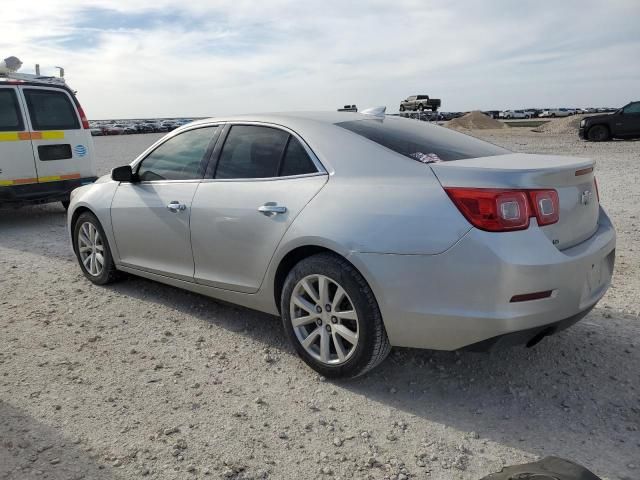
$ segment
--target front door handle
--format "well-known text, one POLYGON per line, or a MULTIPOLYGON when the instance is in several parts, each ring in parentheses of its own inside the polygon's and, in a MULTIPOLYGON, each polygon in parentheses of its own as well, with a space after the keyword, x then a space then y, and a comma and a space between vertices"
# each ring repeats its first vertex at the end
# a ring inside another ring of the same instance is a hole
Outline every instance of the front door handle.
POLYGON ((181 203, 177 201, 172 201, 167 205, 167 209, 175 213, 186 210, 186 205, 181 203))
POLYGON ((266 203, 268 204, 263 205, 258 208, 258 211, 269 217, 274 216, 279 214, 283 214, 287 212, 287 208, 284 206, 279 206, 275 204, 271 203, 266 203))

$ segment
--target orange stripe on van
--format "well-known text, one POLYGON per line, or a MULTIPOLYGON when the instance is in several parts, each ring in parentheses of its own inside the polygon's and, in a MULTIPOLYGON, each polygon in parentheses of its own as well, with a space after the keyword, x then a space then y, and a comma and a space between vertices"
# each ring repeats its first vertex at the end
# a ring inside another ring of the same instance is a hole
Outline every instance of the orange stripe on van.
POLYGON ((81 178, 81 177, 80 173, 76 173, 72 174, 62 175, 61 174, 60 179, 63 180, 77 179, 81 178))
POLYGON ((38 179, 36 178, 24 178, 22 179, 17 179, 13 180, 13 184, 16 185, 29 184, 38 182, 38 179))
POLYGON ((42 132, 0 132, 0 141, 14 141, 37 140, 57 140, 64 139, 64 131, 46 131, 42 132))

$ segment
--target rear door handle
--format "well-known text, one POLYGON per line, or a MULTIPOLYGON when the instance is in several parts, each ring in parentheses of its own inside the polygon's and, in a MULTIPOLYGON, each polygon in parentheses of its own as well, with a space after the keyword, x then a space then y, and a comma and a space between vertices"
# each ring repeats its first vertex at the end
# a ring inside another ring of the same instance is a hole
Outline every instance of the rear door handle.
POLYGON ((258 211, 268 217, 274 216, 279 214, 283 214, 287 212, 287 208, 284 206, 280 206, 270 203, 266 203, 268 204, 263 205, 258 208, 258 211))
POLYGON ((186 205, 181 203, 177 201, 172 201, 167 205, 167 209, 175 213, 186 210, 186 205))

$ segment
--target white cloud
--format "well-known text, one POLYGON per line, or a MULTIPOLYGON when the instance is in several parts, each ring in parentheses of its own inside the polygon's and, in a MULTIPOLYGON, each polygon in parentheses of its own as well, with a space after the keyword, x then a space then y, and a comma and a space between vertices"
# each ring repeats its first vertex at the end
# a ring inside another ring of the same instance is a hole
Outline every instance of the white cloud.
POLYGON ((637 27, 640 5, 637 0, 605 2, 543 1, 450 2, 446 0, 325 2, 224 0, 183 2, 150 0, 131 2, 107 0, 89 5, 83 0, 29 2, 23 9, 6 9, 0 21, 0 56, 17 55, 29 66, 37 62, 51 71, 54 65, 65 65, 70 85, 79 91, 79 96, 91 118, 188 115, 192 116, 276 110, 331 109, 349 102, 362 106, 387 105, 393 111, 401 98, 414 93, 428 93, 443 99, 443 110, 544 106, 620 105, 640 96, 636 88, 640 83, 640 31, 637 27))

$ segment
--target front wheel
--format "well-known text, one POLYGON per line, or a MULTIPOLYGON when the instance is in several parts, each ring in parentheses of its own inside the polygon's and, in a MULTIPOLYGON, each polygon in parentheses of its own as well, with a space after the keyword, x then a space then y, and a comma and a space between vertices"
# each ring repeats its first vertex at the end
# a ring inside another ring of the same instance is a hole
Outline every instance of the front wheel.
POLYGON ((384 360, 391 349, 382 320, 381 314, 373 293, 363 277, 351 264, 341 257, 328 253, 322 253, 303 260, 294 267, 286 278, 281 298, 281 310, 284 329, 297 352, 308 365, 319 373, 330 378, 354 377, 364 374, 384 360))
POLYGON ((117 279, 118 275, 106 236, 102 227, 96 216, 92 213, 87 211, 81 214, 75 222, 73 230, 73 243, 75 252, 81 269, 86 278, 95 284, 102 285, 110 283, 117 279))
POLYGON ((587 136, 589 140, 598 142, 600 141, 604 141, 608 140, 610 136, 609 131, 604 125, 593 125, 588 131, 587 136))
POLYGON ((423 104, 419 104, 418 107, 418 111, 422 112, 424 111, 424 107, 423 104))

